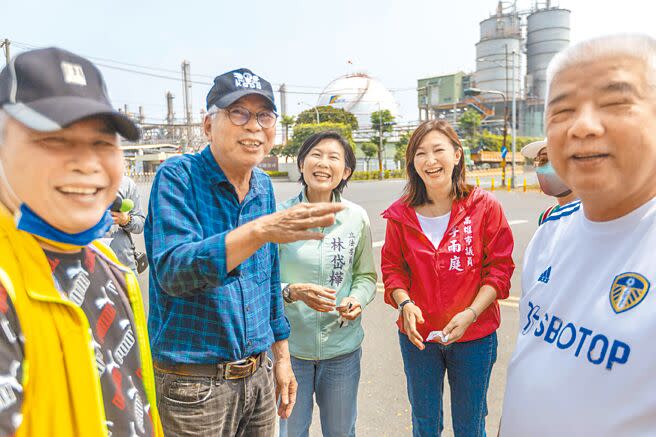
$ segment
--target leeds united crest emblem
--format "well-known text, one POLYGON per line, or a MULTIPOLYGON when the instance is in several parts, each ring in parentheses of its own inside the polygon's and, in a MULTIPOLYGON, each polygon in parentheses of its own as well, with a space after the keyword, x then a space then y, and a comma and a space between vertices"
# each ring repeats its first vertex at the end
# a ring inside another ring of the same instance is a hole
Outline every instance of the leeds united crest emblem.
POLYGON ((649 282, 642 274, 630 272, 621 274, 615 277, 609 294, 611 306, 616 313, 620 313, 628 310, 640 304, 647 294, 650 287, 649 282))

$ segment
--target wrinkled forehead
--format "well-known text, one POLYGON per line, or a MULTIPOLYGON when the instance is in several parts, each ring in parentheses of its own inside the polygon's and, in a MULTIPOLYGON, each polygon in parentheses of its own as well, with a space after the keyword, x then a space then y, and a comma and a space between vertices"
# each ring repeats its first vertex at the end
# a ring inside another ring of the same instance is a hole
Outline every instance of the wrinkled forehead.
POLYGON ((242 107, 254 111, 273 110, 272 104, 266 99, 262 96, 258 94, 249 94, 240 98, 231 104, 230 103, 229 108, 238 107, 242 107))
POLYGON ((633 94, 641 98, 652 88, 650 75, 648 74, 650 70, 643 59, 630 56, 610 56, 594 59, 584 60, 571 64, 555 73, 548 85, 548 93, 546 102, 546 113, 555 105, 563 101, 583 96, 591 98, 598 98, 611 93, 633 94))
POLYGON ((110 117, 98 116, 93 116, 73 123, 58 130, 50 131, 40 131, 34 130, 26 126, 19 121, 7 116, 5 127, 5 133, 11 129, 16 130, 19 135, 35 138, 54 137, 60 138, 72 142, 79 141, 92 142, 99 139, 120 144, 120 137, 114 124, 110 117))

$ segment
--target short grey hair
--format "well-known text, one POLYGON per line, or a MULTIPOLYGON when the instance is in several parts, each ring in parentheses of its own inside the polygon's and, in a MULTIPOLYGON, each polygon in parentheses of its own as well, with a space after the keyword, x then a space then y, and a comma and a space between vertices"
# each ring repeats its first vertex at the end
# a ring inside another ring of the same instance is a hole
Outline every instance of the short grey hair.
POLYGON ((554 77, 565 69, 598 59, 616 56, 628 57, 641 60, 644 64, 648 71, 648 76, 651 86, 656 86, 656 39, 645 34, 623 33, 602 36, 585 40, 570 46, 555 55, 549 64, 546 73, 547 84, 546 88, 545 113, 548 105, 548 98, 551 85, 554 77))
POLYGON ((210 117, 212 120, 220 110, 216 105, 211 105, 208 109, 206 113, 205 117, 210 117))

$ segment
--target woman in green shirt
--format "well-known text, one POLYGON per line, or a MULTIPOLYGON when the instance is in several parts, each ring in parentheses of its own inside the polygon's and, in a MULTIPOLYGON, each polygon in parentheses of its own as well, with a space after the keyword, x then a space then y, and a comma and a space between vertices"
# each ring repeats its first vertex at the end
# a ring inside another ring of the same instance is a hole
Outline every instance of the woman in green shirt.
POLYGON ((325 236, 323 240, 302 241, 279 245, 281 277, 285 302, 285 313, 291 325, 289 342, 293 370, 298 382, 297 400, 289 420, 281 420, 281 437, 307 436, 311 424, 314 395, 320 410, 322 432, 324 436, 354 436, 357 411, 357 396, 360 374, 361 344, 364 336, 360 316, 375 294, 377 277, 373 258, 370 225, 366 211, 361 207, 342 198, 341 194, 355 167, 356 160, 351 146, 337 132, 322 132, 309 137, 300 148, 297 159, 303 188, 298 195, 278 206, 278 210, 284 210, 302 202, 340 202, 348 206, 336 215, 335 224, 321 230, 325 236))

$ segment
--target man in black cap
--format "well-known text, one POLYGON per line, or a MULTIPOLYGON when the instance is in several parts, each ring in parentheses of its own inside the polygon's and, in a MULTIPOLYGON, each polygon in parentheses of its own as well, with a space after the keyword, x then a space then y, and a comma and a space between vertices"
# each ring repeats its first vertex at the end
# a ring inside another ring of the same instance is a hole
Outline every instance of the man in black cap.
POLYGON ((111 107, 100 71, 88 60, 61 49, 49 48, 20 53, 0 73, 0 435, 54 435, 92 436, 114 434, 146 436, 163 436, 156 406, 154 379, 141 296, 134 273, 119 264, 112 250, 92 240, 103 237, 113 222, 108 206, 114 201, 123 171, 123 159, 118 133, 131 141, 139 138, 139 131, 133 122, 111 107))
POLYGON ((207 97, 208 113, 204 121, 204 131, 210 143, 201 153, 169 159, 160 167, 153 184, 145 230, 146 245, 150 264, 150 303, 149 328, 154 356, 159 405, 166 435, 228 435, 269 437, 274 434, 276 399, 280 395, 279 415, 287 419, 295 401, 296 384, 291 367, 287 341, 290 331, 284 312, 279 277, 279 264, 276 244, 306 239, 322 239, 322 234, 308 230, 332 225, 341 204, 305 204, 277 213, 271 181, 257 166, 273 146, 277 115, 271 83, 243 67, 217 77, 207 97), (270 348, 274 353, 273 363, 265 354, 270 348))

